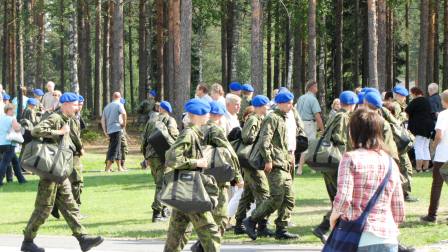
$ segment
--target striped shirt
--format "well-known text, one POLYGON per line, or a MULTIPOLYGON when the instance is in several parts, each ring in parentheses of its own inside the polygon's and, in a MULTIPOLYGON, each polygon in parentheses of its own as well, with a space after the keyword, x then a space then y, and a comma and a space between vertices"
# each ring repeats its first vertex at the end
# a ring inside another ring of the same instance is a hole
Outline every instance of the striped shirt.
MULTIPOLYGON (((355 220, 360 216, 377 189, 386 175, 389 167, 389 155, 382 151, 378 152, 364 149, 358 149, 353 151, 345 153, 340 163, 338 173, 338 188, 336 197, 333 204, 333 208, 336 212, 341 214, 341 217, 347 220, 355 220)), ((392 173, 384 191, 373 208, 368 217, 364 231, 367 231, 379 237, 395 237, 399 235, 398 225, 404 221, 404 200, 399 171, 397 164, 393 161, 392 173)))

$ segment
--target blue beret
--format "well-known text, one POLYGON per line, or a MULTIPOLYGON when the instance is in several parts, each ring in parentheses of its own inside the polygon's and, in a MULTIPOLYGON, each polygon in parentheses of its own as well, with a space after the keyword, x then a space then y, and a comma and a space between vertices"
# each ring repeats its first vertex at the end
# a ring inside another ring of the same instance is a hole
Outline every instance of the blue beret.
POLYGON ((375 93, 380 94, 379 90, 375 88, 367 87, 365 88, 364 88, 360 91, 363 92, 366 94, 372 92, 377 92, 375 93))
POLYGON ((192 114, 197 115, 204 115, 210 113, 211 108, 209 103, 206 101, 202 99, 193 98, 195 99, 190 99, 184 106, 185 111, 192 114))
POLYGON ((126 102, 127 101, 123 98, 120 98, 120 103, 124 105, 126 102))
POLYGON ((340 94, 339 98, 341 102, 342 103, 348 105, 353 105, 358 103, 359 102, 358 97, 354 92, 350 91, 345 91, 340 94))
POLYGON ((29 98, 27 101, 27 105, 30 105, 37 106, 38 102, 37 100, 33 98, 29 98))
POLYGON ((254 92, 254 87, 253 89, 252 85, 248 84, 244 84, 243 86, 242 84, 241 90, 247 92, 254 92))
POLYGON ((59 102, 61 103, 72 102, 76 102, 80 99, 78 99, 78 95, 74 93, 70 92, 66 92, 60 97, 59 102))
POLYGON ((394 93, 404 96, 408 96, 409 94, 408 90, 403 86, 399 85, 398 85, 394 87, 393 90, 394 93))
POLYGON ((383 104, 382 100, 381 95, 376 92, 370 92, 366 94, 365 95, 364 100, 368 103, 376 107, 377 108, 381 108, 383 104))
POLYGON ((151 90, 149 93, 151 96, 156 97, 157 95, 157 91, 155 90, 151 90))
POLYGON ((230 90, 235 91, 240 91, 242 88, 241 84, 238 82, 231 82, 229 86, 230 90))
POLYGON ((364 103, 364 99, 365 93, 364 92, 360 92, 358 95, 358 103, 356 104, 363 104, 364 103))
POLYGON ((254 97, 251 102, 252 106, 257 107, 265 106, 266 105, 270 102, 269 98, 263 95, 258 95, 254 97))
POLYGON ((163 101, 160 103, 160 107, 170 113, 172 113, 172 109, 171 104, 167 101, 163 101))
POLYGON ((290 101, 294 99, 294 95, 290 92, 289 91, 285 91, 280 93, 278 93, 275 98, 275 101, 277 104, 290 102, 290 101))
POLYGON ((85 102, 84 101, 84 97, 82 95, 78 95, 78 101, 81 103, 85 102))
POLYGON ((3 96, 3 100, 10 100, 11 98, 8 94, 4 93, 3 96))
POLYGON ((289 89, 285 87, 280 87, 278 93, 287 92, 289 92, 289 89))
POLYGON ((35 89, 34 88, 33 93, 38 96, 43 96, 44 94, 44 92, 40 89, 35 89))
POLYGON ((224 115, 226 111, 226 109, 222 103, 215 101, 210 102, 210 104, 211 109, 210 112, 211 114, 220 115, 224 115))

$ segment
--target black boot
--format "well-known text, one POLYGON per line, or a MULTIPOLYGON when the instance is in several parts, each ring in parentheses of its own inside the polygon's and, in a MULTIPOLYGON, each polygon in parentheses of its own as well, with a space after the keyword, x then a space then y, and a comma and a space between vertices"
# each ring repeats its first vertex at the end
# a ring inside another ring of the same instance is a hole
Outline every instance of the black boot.
POLYGON ((193 252, 204 252, 204 250, 199 240, 197 241, 191 246, 190 250, 193 252))
POLYGON ((169 218, 171 214, 169 209, 167 208, 169 207, 164 206, 161 213, 163 218, 169 218))
POLYGON ((287 228, 277 228, 276 232, 275 233, 275 239, 280 240, 285 240, 298 239, 299 237, 299 235, 290 233, 285 229, 287 228))
POLYGON ((57 207, 55 206, 53 206, 53 208, 51 212, 51 214, 54 218, 59 219, 60 219, 60 214, 57 207))
POLYGON ((159 211, 153 211, 152 222, 154 223, 159 222, 163 222, 167 220, 163 217, 161 212, 159 211))
POLYGON ((275 234, 275 232, 274 232, 267 227, 267 220, 263 220, 259 222, 258 221, 257 233, 257 237, 273 237, 275 234))
POLYGON ((245 229, 246 234, 253 240, 256 240, 257 236, 256 230, 256 222, 250 219, 252 218, 248 217, 243 220, 243 224, 245 229))
POLYGON ((398 252, 415 252, 416 250, 415 248, 411 247, 407 247, 403 245, 399 244, 398 247, 398 252))
POLYGON ((319 238, 323 244, 325 244, 328 237, 326 235, 330 228, 330 223, 328 219, 324 216, 323 220, 319 226, 315 228, 312 232, 315 236, 319 238))
POLYGON ((77 239, 78 240, 82 251, 84 252, 88 251, 93 248, 96 247, 101 244, 104 240, 101 236, 92 237, 85 235, 80 235, 82 236, 78 236, 77 239))
POLYGON ((21 251, 24 252, 45 252, 45 249, 43 248, 38 247, 33 241, 24 241, 22 242, 21 251))
POLYGON ((243 225, 241 220, 237 220, 234 228, 234 234, 237 235, 241 235, 246 234, 246 230, 244 226, 243 225))

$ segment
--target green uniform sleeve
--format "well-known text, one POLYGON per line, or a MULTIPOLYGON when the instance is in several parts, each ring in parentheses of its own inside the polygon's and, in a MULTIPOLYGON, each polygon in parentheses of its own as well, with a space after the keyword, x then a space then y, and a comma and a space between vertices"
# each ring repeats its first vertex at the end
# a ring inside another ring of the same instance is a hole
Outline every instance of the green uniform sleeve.
POLYGON ((259 118, 255 115, 251 115, 245 123, 242 130, 242 142, 245 144, 250 144, 254 143, 259 131, 260 127, 259 118))
POLYGON ((179 136, 179 131, 178 129, 176 120, 174 118, 170 117, 167 124, 167 128, 170 135, 175 139, 179 136))
POLYGON ((340 146, 344 146, 347 144, 348 140, 348 128, 349 118, 346 113, 337 113, 334 118, 334 126, 331 137, 332 142, 336 145, 340 146))
POLYGON ((49 138, 55 140, 57 140, 60 136, 57 131, 62 128, 63 124, 62 120, 57 117, 61 117, 55 113, 51 115, 46 119, 42 121, 37 125, 35 126, 31 132, 32 136, 38 138, 49 138))
MULTIPOLYGON (((272 115, 268 115, 264 120, 262 123, 260 131, 260 136, 259 140, 261 143, 260 148, 260 152, 262 157, 266 163, 268 163, 272 162, 272 142, 274 134, 276 127, 276 122, 275 117, 274 119, 272 115)), ((276 112, 271 112, 274 113, 276 112)))
POLYGON ((80 122, 76 119, 74 118, 70 118, 69 120, 70 132, 69 134, 72 142, 75 148, 76 152, 80 153, 80 152, 83 147, 83 146, 80 134, 80 122))
POLYGON ((384 136, 384 143, 387 147, 389 151, 391 156, 399 163, 398 152, 396 144, 394 140, 393 135, 392 129, 390 125, 386 120, 384 123, 383 138, 384 136))

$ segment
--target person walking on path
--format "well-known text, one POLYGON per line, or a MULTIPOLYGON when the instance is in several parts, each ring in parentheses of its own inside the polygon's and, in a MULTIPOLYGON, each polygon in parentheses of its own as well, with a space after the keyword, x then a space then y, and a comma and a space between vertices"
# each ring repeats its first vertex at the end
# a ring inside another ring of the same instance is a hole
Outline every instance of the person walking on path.
POLYGON ((121 165, 121 138, 123 130, 126 128, 127 118, 126 112, 124 106, 120 103, 121 95, 118 91, 113 94, 113 101, 106 106, 103 112, 101 122, 104 134, 109 140, 109 145, 107 153, 106 162, 106 166, 105 171, 108 172, 112 171, 111 167, 114 161, 117 165, 118 171, 125 171, 121 165), (121 116, 122 120, 120 120, 120 114, 121 116))

